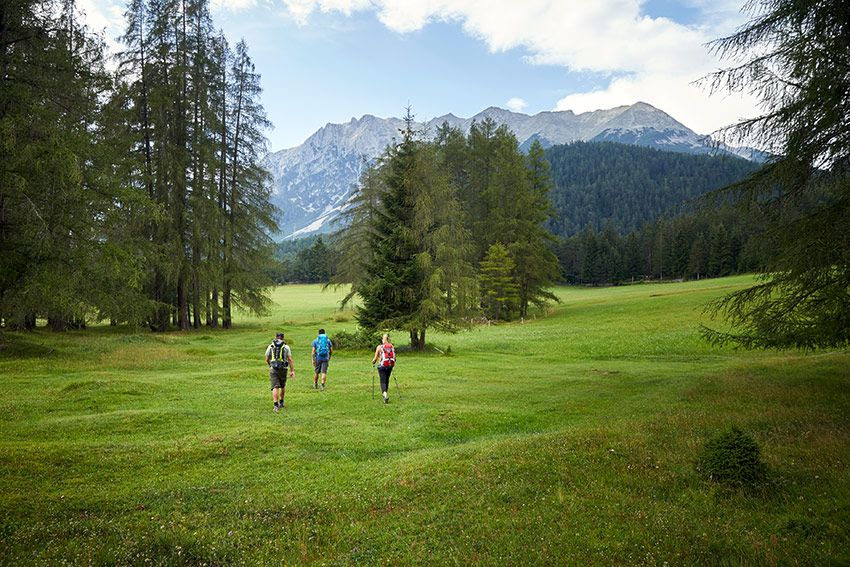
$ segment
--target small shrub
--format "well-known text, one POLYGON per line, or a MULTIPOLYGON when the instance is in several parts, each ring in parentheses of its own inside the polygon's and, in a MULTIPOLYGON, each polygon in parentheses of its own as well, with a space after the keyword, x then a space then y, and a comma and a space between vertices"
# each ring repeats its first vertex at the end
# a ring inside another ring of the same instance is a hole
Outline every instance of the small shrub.
POLYGON ((350 319, 348 313, 339 312, 335 314, 334 313, 333 320, 336 322, 341 323, 348 322, 350 319))
POLYGON ((732 428, 708 440, 700 454, 697 461, 697 467, 699 472, 708 479, 722 485, 734 488, 753 488, 763 484, 767 476, 767 468, 761 459, 760 448, 753 438, 736 427, 732 428))
POLYGON ((355 332, 341 331, 334 334, 331 338, 335 350, 371 350, 381 343, 381 337, 379 333, 372 333, 359 329, 355 332))

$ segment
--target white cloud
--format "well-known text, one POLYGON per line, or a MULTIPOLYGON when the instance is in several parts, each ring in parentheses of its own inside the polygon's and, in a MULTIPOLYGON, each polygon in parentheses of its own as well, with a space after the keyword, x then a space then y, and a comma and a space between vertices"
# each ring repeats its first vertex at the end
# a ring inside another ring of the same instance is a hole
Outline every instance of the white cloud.
POLYGON ((123 34, 125 25, 124 14, 126 8, 122 0, 77 0, 76 5, 85 23, 92 32, 104 34, 104 38, 109 52, 114 54, 123 49, 117 38, 123 34))
POLYGON ((555 106, 555 110, 572 110, 577 113, 642 102, 647 102, 663 110, 696 132, 706 134, 744 118, 754 115, 757 102, 752 97, 739 95, 727 96, 715 95, 710 97, 707 90, 690 82, 699 75, 676 74, 672 75, 652 74, 615 78, 606 89, 572 94, 560 99, 555 106))
POLYGON ((508 100, 505 105, 508 109, 514 112, 522 112, 525 107, 527 107, 527 102, 521 98, 515 97, 508 100))
POLYGON ((221 11, 225 10, 232 11, 238 11, 254 7, 257 3, 256 0, 211 0, 210 4, 213 10, 221 11))
POLYGON ((432 21, 459 21, 468 33, 482 40, 495 52, 520 47, 529 50, 531 60, 536 63, 564 65, 573 70, 606 71, 637 71, 648 69, 682 68, 684 58, 689 66, 697 59, 706 59, 701 43, 707 39, 700 30, 680 25, 666 18, 651 18, 640 14, 641 0, 598 0, 594 2, 568 2, 559 0, 429 0, 283 0, 291 14, 303 19, 316 10, 324 12, 337 11, 349 14, 357 10, 371 9, 376 11, 381 22, 394 31, 402 33, 420 29, 432 21))
POLYGON ((374 10, 384 26, 401 33, 417 30, 434 21, 458 21, 468 34, 481 40, 494 52, 520 48, 528 51, 527 60, 531 63, 563 66, 570 70, 608 74, 611 78, 607 87, 601 90, 573 93, 556 102, 556 108, 580 111, 592 107, 608 107, 642 100, 663 109, 693 129, 705 133, 755 112, 754 100, 744 97, 729 98, 709 97, 707 92, 690 85, 692 81, 722 66, 704 45, 712 39, 731 32, 744 19, 734 8, 739 0, 722 0, 713 4, 703 0, 688 0, 704 16, 699 25, 684 25, 664 17, 650 17, 640 11, 645 0, 597 0, 593 2, 576 0, 406 0, 283 0, 290 12, 303 23, 313 11, 350 13, 360 10, 374 10))
MULTIPOLYGON (((318 10, 325 13, 334 11, 342 13, 346 15, 350 15, 355 11, 363 10, 371 6, 370 0, 282 0, 285 6, 298 23, 303 25, 307 23, 308 16, 314 11, 318 10)), ((246 1, 244 0, 235 0, 238 1, 246 1)))

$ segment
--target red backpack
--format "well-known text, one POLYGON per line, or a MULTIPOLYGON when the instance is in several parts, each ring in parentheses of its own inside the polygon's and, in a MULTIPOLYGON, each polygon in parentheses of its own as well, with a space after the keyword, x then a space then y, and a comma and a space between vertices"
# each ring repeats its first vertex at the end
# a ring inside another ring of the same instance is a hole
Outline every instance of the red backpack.
POLYGON ((395 354, 393 345, 389 343, 381 345, 382 351, 382 355, 380 363, 380 366, 385 367, 394 367, 395 361, 395 354))

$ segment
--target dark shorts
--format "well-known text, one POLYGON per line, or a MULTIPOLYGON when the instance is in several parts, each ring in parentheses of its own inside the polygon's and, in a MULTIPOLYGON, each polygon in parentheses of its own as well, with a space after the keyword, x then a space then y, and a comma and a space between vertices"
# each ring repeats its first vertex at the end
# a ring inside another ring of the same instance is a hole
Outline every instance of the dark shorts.
POLYGON ((281 388, 285 387, 286 382, 287 378, 288 368, 284 368, 276 369, 270 367, 269 372, 271 389, 281 388))
POLYGON ((325 373, 326 374, 328 370, 329 360, 316 360, 315 363, 315 374, 325 373))

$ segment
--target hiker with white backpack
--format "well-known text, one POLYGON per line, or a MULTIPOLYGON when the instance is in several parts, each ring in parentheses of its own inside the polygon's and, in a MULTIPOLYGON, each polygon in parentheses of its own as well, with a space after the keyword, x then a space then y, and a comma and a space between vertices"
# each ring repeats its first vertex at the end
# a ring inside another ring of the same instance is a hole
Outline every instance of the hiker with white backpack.
POLYGON ((324 329, 319 329, 317 338, 312 341, 312 359, 315 372, 314 381, 314 389, 319 389, 319 378, 321 374, 321 390, 325 390, 326 378, 328 369, 329 361, 333 353, 333 344, 327 336, 324 329))
POLYGON ((389 335, 385 333, 382 337, 382 343, 377 346, 372 362, 372 365, 378 364, 378 372, 380 380, 380 385, 384 401, 384 403, 389 403, 388 393, 390 376, 395 364, 395 353, 394 348, 389 339, 389 335))
POLYGON ((272 395, 274 403, 273 410, 275 413, 284 408, 284 403, 285 387, 287 379, 287 369, 290 377, 294 378, 295 374, 294 366, 292 360, 290 347, 284 341, 284 332, 277 332, 274 340, 267 348, 265 354, 265 361, 269 368, 269 372, 272 395))

